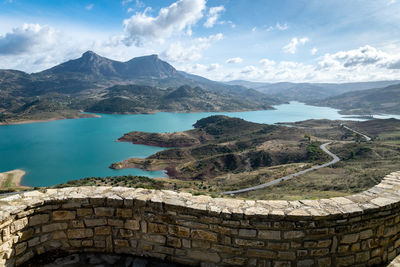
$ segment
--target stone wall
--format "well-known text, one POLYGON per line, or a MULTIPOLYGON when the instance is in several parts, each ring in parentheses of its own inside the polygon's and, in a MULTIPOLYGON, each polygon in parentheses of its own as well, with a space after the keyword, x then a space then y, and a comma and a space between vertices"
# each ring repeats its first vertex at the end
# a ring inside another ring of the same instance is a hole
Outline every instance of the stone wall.
POLYGON ((36 191, 13 195, 0 199, 0 265, 13 266, 27 261, 36 255, 55 250, 62 250, 70 252, 95 252, 124 253, 152 257, 183 264, 213 266, 235 265, 258 266, 359 266, 383 264, 396 257, 400 250, 400 171, 386 176, 382 182, 369 190, 352 196, 317 200, 289 201, 258 201, 215 198, 173 192, 115 187, 82 187, 46 190, 42 192, 36 191))

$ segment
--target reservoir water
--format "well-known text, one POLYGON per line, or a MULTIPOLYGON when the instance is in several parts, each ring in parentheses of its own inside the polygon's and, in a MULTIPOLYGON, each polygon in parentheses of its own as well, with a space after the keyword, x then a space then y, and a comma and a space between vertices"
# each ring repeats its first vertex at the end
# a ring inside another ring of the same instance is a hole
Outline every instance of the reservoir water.
POLYGON ((0 172, 16 169, 21 169, 27 172, 22 181, 22 185, 33 186, 49 186, 84 177, 101 177, 121 175, 143 175, 151 177, 163 177, 164 173, 160 171, 156 172, 148 172, 136 169, 113 170, 108 168, 109 164, 131 157, 146 157, 163 149, 159 148, 141 145, 134 145, 130 143, 114 142, 125 133, 132 131, 161 132, 171 132, 191 129, 193 124, 199 119, 216 114, 222 114, 260 123, 292 122, 309 119, 345 119, 335 109, 324 107, 315 107, 296 102, 277 106, 275 110, 226 113, 163 113, 139 115, 109 115, 101 114, 101 118, 92 118, 13 125, 0 126, 0 172))

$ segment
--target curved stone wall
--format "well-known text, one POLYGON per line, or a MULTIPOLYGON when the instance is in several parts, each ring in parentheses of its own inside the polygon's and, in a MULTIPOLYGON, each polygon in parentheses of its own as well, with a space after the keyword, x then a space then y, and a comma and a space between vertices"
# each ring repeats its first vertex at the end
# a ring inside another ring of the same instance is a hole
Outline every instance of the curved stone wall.
POLYGON ((46 190, 42 192, 36 191, 13 195, 0 199, 0 265, 13 266, 27 261, 36 255, 55 250, 64 250, 68 252, 102 252, 141 255, 189 265, 200 265, 293 266, 361 266, 383 264, 394 258, 400 251, 400 171, 386 176, 380 184, 360 194, 329 199, 294 201, 259 201, 213 198, 173 192, 115 187, 82 187, 46 190))

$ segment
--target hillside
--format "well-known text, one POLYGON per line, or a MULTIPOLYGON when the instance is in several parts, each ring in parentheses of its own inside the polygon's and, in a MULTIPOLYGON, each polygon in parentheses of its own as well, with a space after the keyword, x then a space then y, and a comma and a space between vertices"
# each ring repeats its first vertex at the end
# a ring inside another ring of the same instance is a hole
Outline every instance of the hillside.
POLYGON ((346 114, 375 114, 379 113, 392 114, 400 114, 400 107, 399 103, 400 99, 400 84, 397 84, 381 88, 350 92, 318 101, 308 102, 309 104, 323 106, 327 106, 341 109, 341 113, 346 114))
POLYGON ((385 81, 369 82, 347 83, 292 83, 288 82, 272 83, 252 82, 240 80, 232 81, 226 83, 230 85, 237 85, 255 89, 256 90, 263 93, 280 98, 283 101, 293 101, 308 102, 322 99, 334 96, 353 91, 365 90, 384 87, 400 83, 400 81, 385 81))
POLYGON ((298 128, 253 123, 237 118, 232 118, 224 116, 211 116, 198 121, 193 125, 195 129, 176 133, 162 133, 130 132, 121 137, 119 141, 163 147, 176 147, 159 152, 144 159, 138 159, 134 158, 112 164, 111 168, 117 169, 126 168, 139 168, 147 170, 160 170, 165 169, 171 178, 183 180, 207 180, 233 173, 247 173, 250 180, 256 176, 258 170, 267 167, 297 162, 324 161, 326 157, 315 144, 309 142, 304 138, 305 132, 298 128))
POLYGON ((282 103, 275 98, 268 96, 257 91, 240 86, 232 86, 217 82, 176 70, 173 66, 153 55, 134 58, 125 62, 115 61, 98 55, 88 50, 80 58, 71 60, 38 73, 29 74, 14 70, 0 70, 0 123, 10 123, 29 120, 41 120, 82 117, 81 111, 105 113, 148 113, 161 111, 180 112, 211 111, 238 111, 272 109, 271 105, 282 103))

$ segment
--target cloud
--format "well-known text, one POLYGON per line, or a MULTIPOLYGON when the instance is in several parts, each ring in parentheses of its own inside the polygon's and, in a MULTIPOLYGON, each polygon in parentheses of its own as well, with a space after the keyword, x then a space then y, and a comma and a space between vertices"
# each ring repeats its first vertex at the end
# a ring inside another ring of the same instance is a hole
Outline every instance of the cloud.
POLYGON ((134 0, 124 0, 120 3, 123 5, 125 5, 132 2, 134 0))
POLYGON ((313 47, 310 51, 311 55, 315 55, 318 51, 319 50, 315 47, 313 47))
POLYGON ((90 4, 86 6, 85 9, 90 11, 91 10, 94 8, 94 4, 90 4))
POLYGON ((325 54, 322 60, 318 63, 320 69, 330 69, 363 67, 370 66, 374 66, 378 68, 395 69, 400 69, 400 55, 391 55, 383 51, 368 45, 356 49, 345 51, 340 51, 336 53, 332 54, 325 54))
POLYGON ((15 55, 22 54, 28 52, 33 51, 39 47, 47 46, 55 42, 55 30, 47 26, 42 26, 38 24, 25 24, 21 27, 13 28, 11 32, 7 33, 4 35, 0 35, 0 55, 15 55))
POLYGON ((295 37, 291 39, 290 43, 283 47, 283 50, 287 53, 295 54, 299 45, 303 45, 309 41, 310 40, 306 37, 300 38, 295 37))
POLYGON ((275 61, 267 59, 261 59, 259 62, 260 64, 266 67, 275 65, 275 61))
POLYGON ((169 37, 174 33, 179 33, 193 25, 200 19, 203 17, 203 10, 205 9, 206 1, 204 0, 178 0, 169 6, 161 9, 156 17, 146 14, 148 9, 141 13, 139 12, 123 22, 125 31, 127 35, 124 41, 127 46, 133 45, 140 46, 144 40, 161 40, 164 38, 169 37))
POLYGON ((210 66, 208 66, 207 71, 213 71, 219 69, 221 66, 219 64, 215 63, 214 64, 210 64, 210 66))
POLYGON ((242 63, 243 61, 243 59, 239 57, 234 57, 236 58, 230 58, 227 60, 226 61, 227 64, 235 64, 242 63))
POLYGON ((223 39, 223 33, 219 33, 215 35, 211 35, 207 37, 196 38, 191 40, 184 44, 184 43, 180 41, 170 44, 168 48, 161 53, 161 57, 168 61, 175 62, 189 62, 199 60, 202 56, 202 52, 209 47, 213 42, 218 41, 223 39))
POLYGON ((211 7, 207 15, 207 19, 204 25, 206 28, 210 28, 214 26, 221 14, 225 9, 223 5, 220 6, 212 7, 211 7))
POLYGON ((289 27, 287 23, 282 24, 281 25, 278 21, 275 26, 270 26, 265 30, 269 32, 270 31, 276 30, 283 31, 287 30, 289 27))

